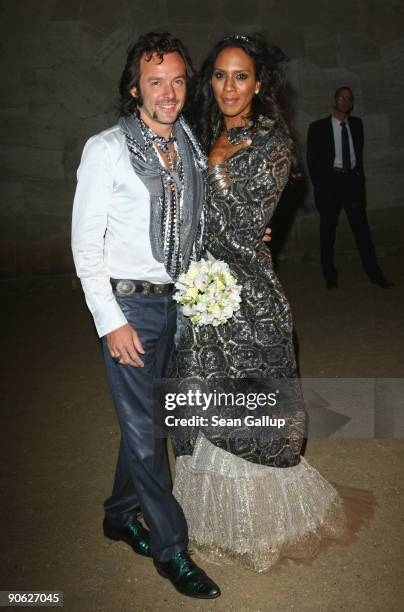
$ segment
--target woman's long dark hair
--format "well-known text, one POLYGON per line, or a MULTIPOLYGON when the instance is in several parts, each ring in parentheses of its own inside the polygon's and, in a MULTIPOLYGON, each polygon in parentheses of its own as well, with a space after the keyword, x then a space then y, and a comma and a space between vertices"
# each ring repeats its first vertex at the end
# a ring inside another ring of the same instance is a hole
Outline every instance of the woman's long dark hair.
POLYGON ((295 175, 297 165, 293 133, 290 125, 286 108, 285 91, 285 78, 282 64, 290 60, 279 48, 269 46, 260 34, 253 35, 235 35, 226 37, 216 45, 203 63, 196 86, 191 107, 191 119, 199 139, 204 149, 208 152, 224 125, 221 111, 214 97, 211 82, 217 56, 224 49, 230 47, 241 48, 251 57, 254 63, 256 80, 261 82, 259 93, 252 98, 252 112, 249 119, 255 124, 260 114, 276 121, 277 125, 288 139, 292 153, 292 168, 295 175))

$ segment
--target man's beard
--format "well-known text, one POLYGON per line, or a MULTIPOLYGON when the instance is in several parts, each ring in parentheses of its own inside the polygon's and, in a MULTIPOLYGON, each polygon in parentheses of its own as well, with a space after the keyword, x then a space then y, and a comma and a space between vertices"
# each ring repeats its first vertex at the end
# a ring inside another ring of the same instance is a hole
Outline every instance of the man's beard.
POLYGON ((178 115, 178 114, 176 115, 174 120, 165 121, 160 118, 159 117, 156 111, 154 111, 152 117, 153 120, 155 121, 166 125, 171 124, 177 119, 178 115))
MULTIPOLYGON (((181 108, 178 109, 173 119, 166 119, 160 116, 157 109, 149 110, 144 103, 141 108, 146 115, 151 119, 155 121, 164 125, 172 125, 176 120, 181 112, 181 108)), ((178 107, 178 100, 168 100, 164 102, 167 104, 174 104, 178 107)))

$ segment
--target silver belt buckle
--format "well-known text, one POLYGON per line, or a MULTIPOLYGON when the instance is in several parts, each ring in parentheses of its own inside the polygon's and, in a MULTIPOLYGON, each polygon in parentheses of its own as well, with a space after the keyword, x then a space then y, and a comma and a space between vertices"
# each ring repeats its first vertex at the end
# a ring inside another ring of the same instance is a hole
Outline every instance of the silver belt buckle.
POLYGON ((119 280, 116 286, 116 290, 119 295, 131 295, 135 292, 136 288, 135 283, 129 280, 119 280))
POLYGON ((159 295, 166 293, 167 288, 165 284, 155 284, 154 287, 154 293, 161 294, 159 295))
POLYGON ((149 281, 145 281, 143 282, 142 283, 142 291, 145 295, 149 295, 151 292, 152 283, 148 282, 149 281))

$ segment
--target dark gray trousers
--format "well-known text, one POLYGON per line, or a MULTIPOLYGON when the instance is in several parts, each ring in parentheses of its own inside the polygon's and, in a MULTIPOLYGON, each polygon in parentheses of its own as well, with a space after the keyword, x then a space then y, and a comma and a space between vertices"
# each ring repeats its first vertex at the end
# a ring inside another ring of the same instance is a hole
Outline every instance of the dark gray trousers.
POLYGON ((353 173, 345 175, 335 172, 331 177, 327 192, 321 197, 316 197, 316 203, 320 216, 320 227, 321 259, 324 276, 329 281, 336 280, 337 274, 334 262, 334 246, 338 221, 341 210, 345 210, 351 229, 354 235, 363 268, 371 279, 376 279, 383 275, 379 267, 366 213, 366 199, 364 183, 360 176, 353 173))
POLYGON ((104 355, 109 385, 112 393, 121 432, 121 440, 112 494, 104 503, 105 513, 110 522, 116 526, 127 525, 138 512, 142 512, 151 534, 151 553, 157 560, 165 561, 187 548, 188 541, 187 524, 182 510, 172 493, 172 484, 167 455, 165 439, 155 436, 153 412, 160 409, 153 395, 154 379, 163 377, 172 350, 176 324, 176 304, 170 295, 160 295, 135 293, 129 296, 115 295, 128 321, 138 333, 145 352, 143 359, 145 366, 141 368, 117 364, 111 358, 105 337, 103 341, 104 355))

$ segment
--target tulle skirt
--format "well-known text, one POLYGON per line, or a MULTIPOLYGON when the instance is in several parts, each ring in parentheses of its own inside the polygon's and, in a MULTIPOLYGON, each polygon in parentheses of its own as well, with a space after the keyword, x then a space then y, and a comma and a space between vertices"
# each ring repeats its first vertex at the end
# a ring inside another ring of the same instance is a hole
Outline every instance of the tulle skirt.
MULTIPOLYGON (((213 445, 204 435, 200 433, 192 456, 177 457, 174 494, 184 511, 188 524, 191 547, 208 561, 219 563, 237 563, 260 573, 271 568, 282 556, 293 559, 312 558, 317 554, 324 540, 349 541, 349 528, 346 504, 336 488, 332 485, 302 457, 298 465, 288 468, 274 468, 248 462, 213 445)), ((364 516, 363 508, 368 508, 367 516, 371 514, 373 499, 362 495, 360 515, 364 516)), ((365 521, 356 520, 356 528, 365 521)))

